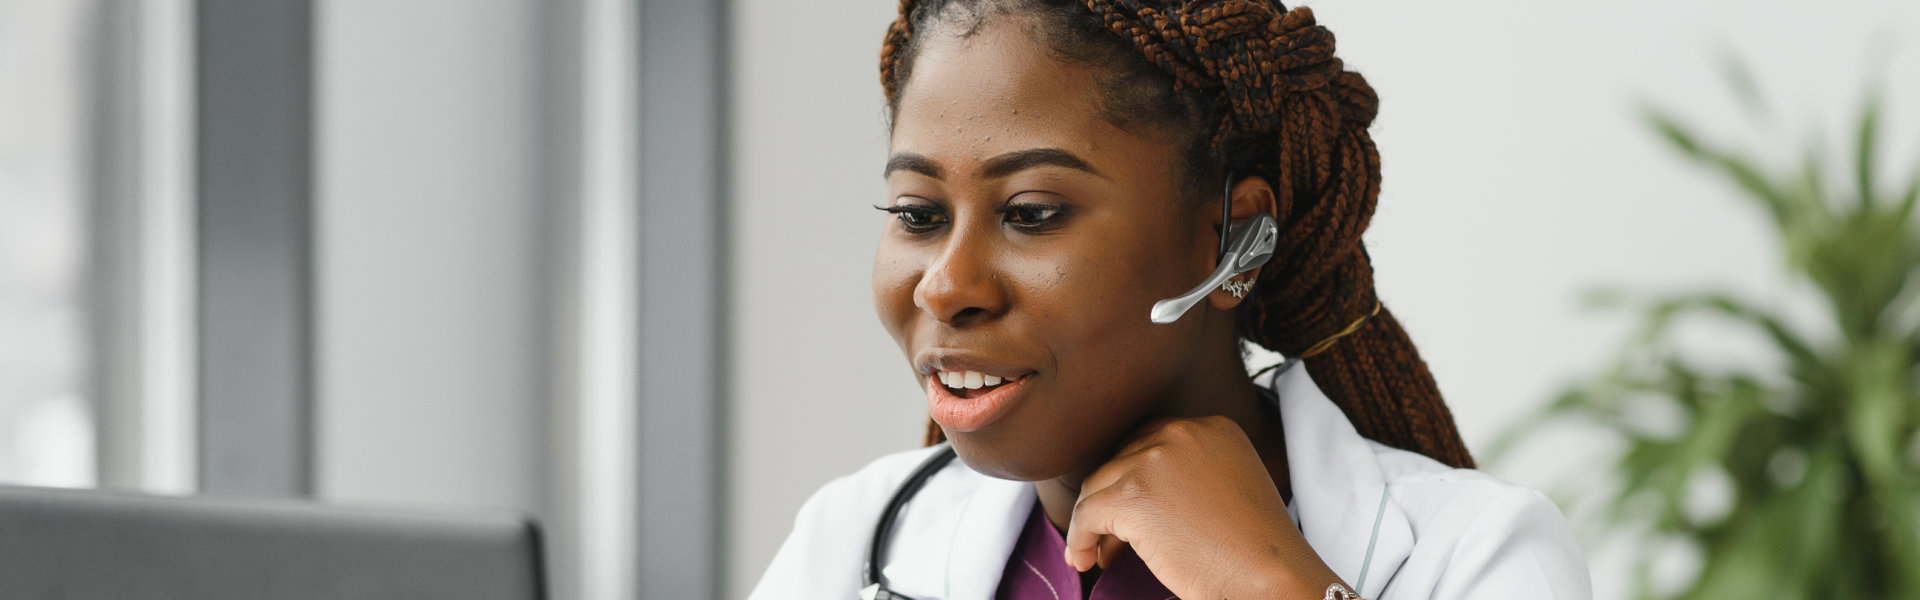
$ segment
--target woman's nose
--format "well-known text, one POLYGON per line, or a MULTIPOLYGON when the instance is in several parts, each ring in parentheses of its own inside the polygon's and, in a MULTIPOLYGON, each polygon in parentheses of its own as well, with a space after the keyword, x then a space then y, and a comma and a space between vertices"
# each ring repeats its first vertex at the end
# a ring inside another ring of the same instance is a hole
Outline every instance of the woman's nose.
POLYGON ((982 243, 965 239, 957 230, 942 251, 924 272, 914 291, 914 299, 917 307, 940 322, 957 326, 992 318, 1006 311, 1007 298, 1002 279, 997 274, 988 248, 982 243))

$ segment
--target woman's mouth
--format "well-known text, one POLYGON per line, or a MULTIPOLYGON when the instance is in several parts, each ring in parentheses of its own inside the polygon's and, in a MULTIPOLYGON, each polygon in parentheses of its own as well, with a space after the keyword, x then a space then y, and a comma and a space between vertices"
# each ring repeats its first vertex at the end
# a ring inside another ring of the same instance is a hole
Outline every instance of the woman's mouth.
POLYGON ((1010 380, 996 375, 986 374, 975 371, 936 371, 935 375, 940 383, 955 395, 964 398, 971 398, 980 396, 990 392, 1005 383, 1018 380, 1019 376, 1010 380))
POLYGON ((992 424, 1008 411, 1031 374, 1025 374, 1009 378, 972 371, 937 371, 928 376, 929 412, 936 422, 950 430, 961 432, 973 432, 992 424))

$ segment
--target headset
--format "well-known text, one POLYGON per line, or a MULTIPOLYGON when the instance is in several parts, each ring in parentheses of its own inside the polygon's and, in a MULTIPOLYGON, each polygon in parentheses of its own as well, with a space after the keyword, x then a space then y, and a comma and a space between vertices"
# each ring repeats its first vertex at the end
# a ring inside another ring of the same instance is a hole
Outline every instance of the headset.
MULTIPOLYGON (((1173 323, 1195 305, 1232 277, 1257 269, 1270 260, 1276 247, 1278 232, 1278 221, 1271 215, 1263 213, 1250 217, 1231 221, 1231 227, 1222 231, 1219 263, 1214 272, 1200 284, 1184 294, 1155 303, 1150 313, 1151 322, 1158 324, 1173 323)), ((1231 217, 1233 175, 1228 175, 1223 194, 1221 223, 1228 223, 1231 217)))

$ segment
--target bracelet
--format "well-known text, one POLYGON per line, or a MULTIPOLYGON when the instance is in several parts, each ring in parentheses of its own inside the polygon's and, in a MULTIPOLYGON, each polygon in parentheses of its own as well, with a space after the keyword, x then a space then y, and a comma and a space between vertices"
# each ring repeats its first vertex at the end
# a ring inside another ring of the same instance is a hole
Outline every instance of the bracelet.
POLYGON ((1324 600, 1365 600, 1359 594, 1343 584, 1338 582, 1334 582, 1329 585, 1325 593, 1324 600))

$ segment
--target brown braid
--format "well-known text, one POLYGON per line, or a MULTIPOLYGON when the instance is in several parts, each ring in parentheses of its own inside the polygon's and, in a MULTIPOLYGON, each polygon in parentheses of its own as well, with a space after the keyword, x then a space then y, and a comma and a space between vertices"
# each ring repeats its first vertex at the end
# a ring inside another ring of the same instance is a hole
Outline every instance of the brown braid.
MULTIPOLYGON (((1361 75, 1347 70, 1334 53, 1334 36, 1304 7, 1281 13, 1267 0, 901 0, 899 18, 890 26, 881 54, 881 77, 890 106, 897 107, 900 89, 911 74, 916 32, 944 19, 972 18, 975 30, 984 15, 1017 12, 1038 14, 1058 38, 1049 43, 1078 47, 1062 53, 1078 57, 1107 48, 1153 67, 1165 81, 1157 91, 1168 98, 1118 103, 1110 98, 1140 91, 1106 90, 1110 112, 1121 106, 1147 107, 1147 119, 1167 129, 1185 128, 1209 135, 1189 135, 1186 172, 1189 187, 1237 172, 1264 176, 1273 186, 1283 227, 1275 256, 1239 312, 1241 337, 1292 357, 1363 319, 1362 325, 1324 351, 1304 359, 1312 378, 1365 437, 1463 468, 1474 465, 1427 366, 1391 311, 1378 307, 1370 259, 1360 241, 1378 202, 1381 162, 1368 130, 1379 109, 1377 95, 1361 75), (1192 110, 1151 109, 1185 105, 1192 110)), ((945 438, 937 425, 929 421, 926 438, 929 445, 945 438)), ((1116 123, 1140 121, 1140 114, 1116 114, 1116 123)))

